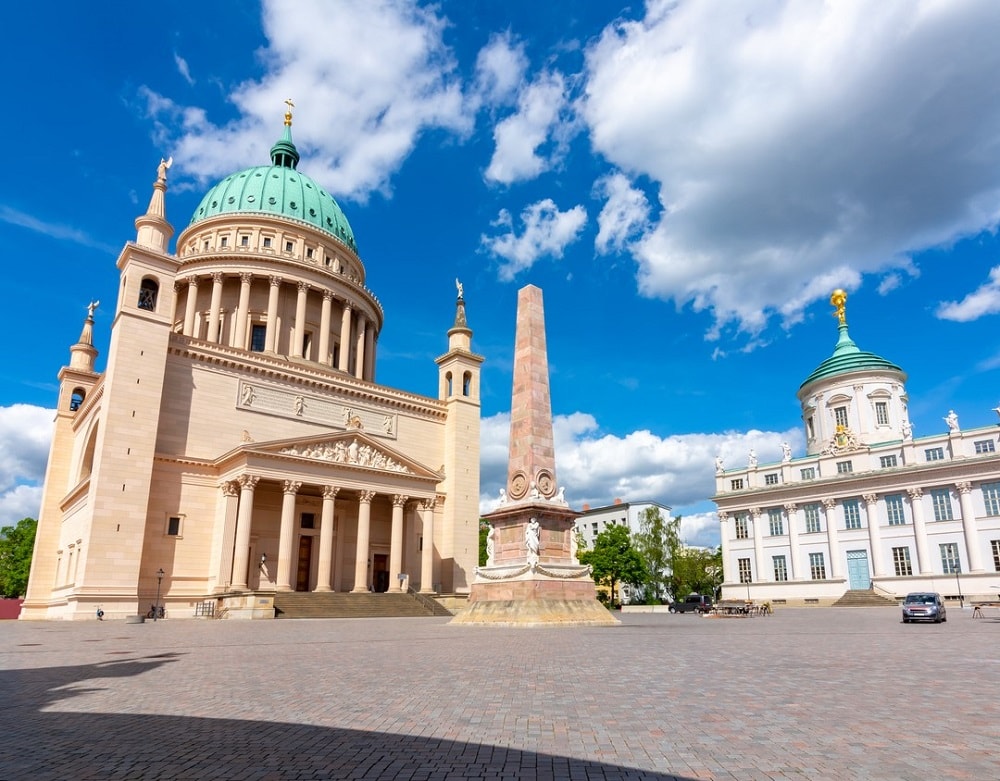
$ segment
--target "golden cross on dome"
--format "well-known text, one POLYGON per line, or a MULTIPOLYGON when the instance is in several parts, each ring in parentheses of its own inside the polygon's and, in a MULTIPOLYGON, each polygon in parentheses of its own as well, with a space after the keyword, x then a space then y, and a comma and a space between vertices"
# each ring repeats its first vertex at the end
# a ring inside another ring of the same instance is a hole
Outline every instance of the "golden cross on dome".
POLYGON ((291 98, 287 98, 284 102, 286 104, 287 108, 285 115, 285 125, 289 127, 292 123, 292 108, 294 108, 294 104, 291 98))

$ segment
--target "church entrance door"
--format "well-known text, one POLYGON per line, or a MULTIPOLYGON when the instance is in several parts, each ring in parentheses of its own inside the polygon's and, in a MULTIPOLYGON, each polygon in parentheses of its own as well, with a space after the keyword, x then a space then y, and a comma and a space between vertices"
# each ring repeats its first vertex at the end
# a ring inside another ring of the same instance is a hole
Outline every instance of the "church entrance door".
POLYGON ((388 558, 387 554, 373 554, 373 588, 375 592, 383 593, 388 591, 389 583, 388 558))
POLYGON ((296 591, 302 592, 309 591, 310 583, 310 573, 312 546, 312 536, 300 536, 297 566, 296 591))

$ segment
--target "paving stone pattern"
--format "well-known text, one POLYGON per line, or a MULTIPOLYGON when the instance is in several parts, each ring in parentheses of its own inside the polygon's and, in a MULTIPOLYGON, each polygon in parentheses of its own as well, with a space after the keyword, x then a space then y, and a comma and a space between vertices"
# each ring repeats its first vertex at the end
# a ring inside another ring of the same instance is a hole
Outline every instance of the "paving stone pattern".
POLYGON ((449 626, 443 618, 314 620, 257 622, 169 620, 130 626, 120 622, 0 623, 0 779, 54 779, 382 779, 428 781, 440 779, 611 780, 668 779, 899 780, 1000 778, 1000 622, 954 609, 944 625, 902 625, 894 608, 850 609, 781 609, 766 619, 709 619, 692 615, 624 615, 620 628, 530 629, 449 626))

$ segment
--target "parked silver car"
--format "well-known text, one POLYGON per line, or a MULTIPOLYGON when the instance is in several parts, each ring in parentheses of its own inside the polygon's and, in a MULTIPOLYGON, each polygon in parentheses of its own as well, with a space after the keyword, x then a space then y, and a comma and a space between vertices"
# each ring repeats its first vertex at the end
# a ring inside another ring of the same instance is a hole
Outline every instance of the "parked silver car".
POLYGON ((907 594, 902 605, 902 617, 903 623, 920 620, 931 621, 938 623, 947 621, 946 609, 941 597, 938 593, 928 592, 916 592, 907 594))

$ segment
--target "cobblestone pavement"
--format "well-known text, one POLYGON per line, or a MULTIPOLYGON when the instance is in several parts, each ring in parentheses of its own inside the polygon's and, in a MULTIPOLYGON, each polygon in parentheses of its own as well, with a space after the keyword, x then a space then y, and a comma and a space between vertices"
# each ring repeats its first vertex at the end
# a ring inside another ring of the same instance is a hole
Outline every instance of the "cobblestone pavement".
POLYGON ((440 779, 612 780, 653 779, 975 779, 1000 779, 1000 622, 955 609, 944 625, 902 625, 897 609, 782 609, 767 618, 706 619, 693 615, 624 615, 620 628, 516 629, 447 626, 447 619, 264 621, 259 622, 167 620, 152 624, 0 622, 0 779, 390 779, 421 781, 440 779))

